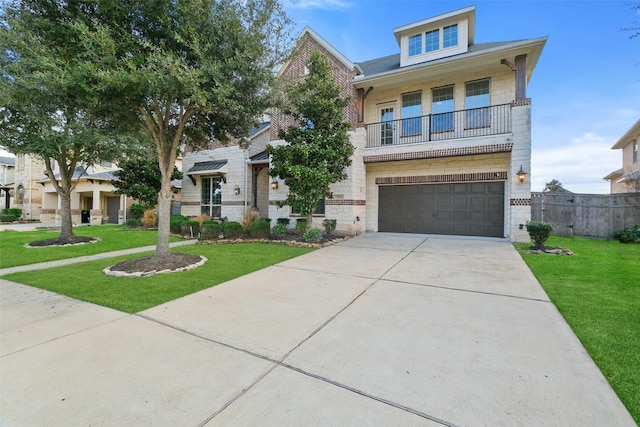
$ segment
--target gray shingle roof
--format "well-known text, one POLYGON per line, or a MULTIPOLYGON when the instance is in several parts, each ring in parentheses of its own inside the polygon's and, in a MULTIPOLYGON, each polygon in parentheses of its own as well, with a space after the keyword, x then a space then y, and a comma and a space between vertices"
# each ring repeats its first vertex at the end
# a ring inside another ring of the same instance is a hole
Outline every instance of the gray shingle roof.
MULTIPOLYGON (((367 77, 400 69, 400 53, 362 62, 357 64, 363 71, 364 76, 367 77)), ((474 44, 470 46, 468 52, 434 60, 406 67, 407 68, 435 61, 441 61, 450 58, 460 58, 470 54, 514 43, 514 41, 509 41, 507 42, 499 42, 474 44)))

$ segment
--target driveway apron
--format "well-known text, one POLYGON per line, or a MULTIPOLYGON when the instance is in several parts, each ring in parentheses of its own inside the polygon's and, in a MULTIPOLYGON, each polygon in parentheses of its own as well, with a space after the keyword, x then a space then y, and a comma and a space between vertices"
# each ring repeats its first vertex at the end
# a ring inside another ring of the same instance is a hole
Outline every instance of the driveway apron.
POLYGON ((21 285, 1 280, 0 417, 1 426, 111 426, 130 425, 177 426, 327 425, 434 426, 635 426, 634 421, 508 240, 498 239, 368 233, 133 315, 123 313, 21 285))

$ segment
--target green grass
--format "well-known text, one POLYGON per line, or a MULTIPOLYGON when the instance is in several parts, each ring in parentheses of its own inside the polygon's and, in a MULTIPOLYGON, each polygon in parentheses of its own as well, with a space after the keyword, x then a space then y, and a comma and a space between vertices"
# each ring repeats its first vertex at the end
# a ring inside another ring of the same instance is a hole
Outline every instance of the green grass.
MULTIPOLYGON (((622 244, 616 241, 607 241, 550 237, 545 246, 558 246, 572 250, 575 256, 536 255, 523 253, 523 257, 551 299, 583 344, 629 411, 636 422, 640 424, 640 244, 622 244)), ((517 245, 518 249, 526 249, 529 245, 517 245)))
MULTIPOLYGON (((125 226, 102 225, 98 226, 80 227, 74 228, 74 234, 80 236, 87 236, 101 238, 99 242, 88 244, 71 246, 26 248, 25 244, 37 241, 59 237, 60 231, 38 231, 26 232, 10 231, 0 232, 0 268, 4 268, 16 266, 76 257, 112 251, 156 244, 157 238, 157 230, 133 230, 125 226)), ((180 240, 172 236, 171 241, 180 240)))
POLYGON ((150 277, 128 278, 109 276, 102 273, 103 269, 123 260, 148 255, 140 254, 76 264, 44 270, 38 270, 1 276, 4 279, 32 286, 129 313, 134 313, 224 282, 274 264, 309 252, 314 249, 264 243, 246 243, 231 245, 198 245, 181 247, 178 252, 191 253, 205 256, 208 260, 204 265, 185 272, 155 275, 150 277))

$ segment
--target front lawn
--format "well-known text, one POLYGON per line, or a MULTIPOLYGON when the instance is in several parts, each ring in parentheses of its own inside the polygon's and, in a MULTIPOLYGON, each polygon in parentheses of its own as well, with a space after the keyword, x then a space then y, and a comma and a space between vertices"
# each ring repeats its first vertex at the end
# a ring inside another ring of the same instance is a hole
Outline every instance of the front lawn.
MULTIPOLYGON (((524 259, 551 299, 583 344, 629 411, 636 422, 640 424, 640 244, 622 244, 616 241, 605 241, 575 238, 550 237, 545 246, 559 246, 574 251, 574 256, 541 255, 521 253, 524 259)), ((520 251, 525 250, 530 245, 516 245, 520 251)))
MULTIPOLYGON (((29 232, 7 231, 0 232, 0 268, 4 268, 16 266, 63 259, 143 246, 155 245, 157 241, 157 231, 151 230, 130 229, 126 226, 107 225, 91 226, 74 228, 74 235, 81 236, 96 237, 102 240, 98 242, 87 244, 70 246, 25 248, 25 244, 37 241, 59 237, 60 231, 33 231, 29 232)), ((170 241, 180 240, 172 236, 170 241)))
POLYGON ((245 243, 229 245, 198 245, 181 247, 178 251, 206 256, 208 260, 204 265, 188 271, 178 273, 158 274, 150 277, 128 278, 109 276, 102 273, 103 269, 124 260, 147 255, 146 253, 83 263, 43 270, 9 274, 1 277, 4 279, 32 286, 129 313, 135 313, 218 284, 283 261, 309 252, 314 249, 264 243, 245 243))

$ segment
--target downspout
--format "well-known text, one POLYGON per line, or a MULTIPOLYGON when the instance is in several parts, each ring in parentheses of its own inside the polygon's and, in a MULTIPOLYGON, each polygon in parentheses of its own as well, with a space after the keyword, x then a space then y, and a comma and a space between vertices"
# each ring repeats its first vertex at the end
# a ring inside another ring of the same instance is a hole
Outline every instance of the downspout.
MULTIPOLYGON (((244 150, 245 155, 245 159, 244 180, 244 213, 246 213, 248 208, 248 170, 249 164, 248 149, 244 150)), ((253 192, 256 189, 252 189, 253 192)))

